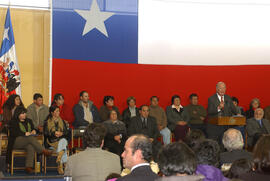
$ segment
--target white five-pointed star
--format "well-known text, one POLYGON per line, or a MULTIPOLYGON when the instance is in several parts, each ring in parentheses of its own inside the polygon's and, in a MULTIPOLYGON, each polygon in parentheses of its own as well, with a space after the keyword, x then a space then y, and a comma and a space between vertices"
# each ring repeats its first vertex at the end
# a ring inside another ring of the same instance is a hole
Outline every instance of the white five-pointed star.
POLYGON ((9 33, 9 27, 4 30, 3 40, 5 40, 5 38, 9 40, 8 31, 9 33))
POLYGON ((105 12, 101 12, 96 0, 93 0, 92 3, 90 10, 75 10, 79 15, 83 17, 86 21, 82 35, 83 36, 95 28, 105 35, 107 38, 108 36, 108 35, 104 22, 105 21, 113 15, 116 13, 105 12))

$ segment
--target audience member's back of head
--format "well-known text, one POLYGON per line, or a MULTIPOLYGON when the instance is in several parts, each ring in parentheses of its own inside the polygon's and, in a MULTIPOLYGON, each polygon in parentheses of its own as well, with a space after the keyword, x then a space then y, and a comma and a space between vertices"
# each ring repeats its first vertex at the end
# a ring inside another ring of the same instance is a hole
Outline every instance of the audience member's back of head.
POLYGON ((233 128, 229 129, 225 132, 224 133, 222 141, 224 146, 228 151, 239 150, 243 148, 244 144, 242 135, 240 131, 235 129, 231 129, 233 128))
POLYGON ((198 129, 194 129, 194 130, 189 131, 184 140, 185 144, 186 143, 192 150, 193 148, 197 143, 198 142, 204 139, 205 139, 205 135, 204 135, 203 131, 202 131, 198 129))
POLYGON ((234 161, 226 176, 231 179, 234 178, 240 178, 241 175, 252 171, 252 166, 253 168, 252 162, 247 159, 241 159, 234 161))
POLYGON ((210 165, 218 168, 219 167, 220 153, 220 148, 217 142, 213 140, 209 139, 204 139, 206 140, 202 140, 199 142, 197 144, 194 148, 194 149, 196 156, 198 164, 210 165))
POLYGON ((197 164, 194 152, 184 143, 182 142, 175 142, 164 146, 160 151, 159 155, 158 156, 158 164, 161 171, 165 176, 171 176, 179 174, 193 175, 195 173, 197 166, 197 164))
POLYGON ((254 167, 257 172, 265 173, 266 174, 270 174, 270 135, 263 135, 257 142, 255 146, 253 151, 253 155, 254 167))
POLYGON ((106 129, 102 124, 98 123, 91 123, 93 124, 89 124, 85 131, 83 135, 83 144, 85 148, 89 147, 90 148, 100 148, 103 142, 104 138, 106 134, 106 129))

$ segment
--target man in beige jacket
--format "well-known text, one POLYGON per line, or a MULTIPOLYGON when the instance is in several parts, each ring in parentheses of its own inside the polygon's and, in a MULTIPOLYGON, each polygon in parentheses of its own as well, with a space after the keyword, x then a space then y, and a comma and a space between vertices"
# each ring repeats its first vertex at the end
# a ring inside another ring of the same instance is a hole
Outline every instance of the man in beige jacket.
POLYGON ((104 181, 107 176, 112 173, 116 173, 120 174, 121 170, 120 161, 120 157, 117 155, 107 151, 103 150, 102 149, 104 138, 106 134, 106 130, 104 126, 98 123, 91 123, 86 129, 83 136, 83 142, 86 147, 85 151, 83 151, 68 158, 68 159, 65 171, 65 176, 71 176, 73 181, 104 181))

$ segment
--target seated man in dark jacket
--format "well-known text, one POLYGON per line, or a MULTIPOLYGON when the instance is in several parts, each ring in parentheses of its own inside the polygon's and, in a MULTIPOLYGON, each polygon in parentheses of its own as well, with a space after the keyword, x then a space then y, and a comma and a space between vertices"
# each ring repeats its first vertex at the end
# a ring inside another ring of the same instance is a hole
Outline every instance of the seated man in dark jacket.
POLYGON ((264 112, 262 108, 258 108, 255 110, 254 117, 255 118, 252 118, 248 119, 246 125, 246 129, 248 136, 248 141, 247 139, 248 145, 248 146, 253 147, 256 143, 259 138, 264 134, 270 134, 270 124, 269 120, 267 120, 263 118, 264 114, 264 112))
POLYGON ((97 107, 93 104, 93 102, 89 100, 89 96, 87 92, 86 91, 82 91, 80 94, 80 101, 73 107, 73 111, 75 119, 73 123, 73 126, 76 128, 85 127, 90 123, 96 122, 100 122, 99 114, 98 111, 97 107))
POLYGON ((146 105, 142 105, 139 110, 140 116, 133 117, 131 120, 130 126, 128 128, 128 135, 131 136, 135 134, 142 134, 148 136, 153 145, 153 155, 155 159, 161 146, 161 143, 157 141, 157 139, 160 135, 157 124, 156 119, 153 117, 149 116, 149 107, 146 105))

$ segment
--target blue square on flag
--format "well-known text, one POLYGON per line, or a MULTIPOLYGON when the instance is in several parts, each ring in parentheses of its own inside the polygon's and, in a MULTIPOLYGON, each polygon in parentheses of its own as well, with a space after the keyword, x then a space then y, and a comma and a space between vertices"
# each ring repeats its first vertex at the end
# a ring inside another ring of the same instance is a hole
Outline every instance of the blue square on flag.
POLYGON ((138 63, 138 0, 116 0, 112 1, 106 0, 53 0, 53 58, 94 61, 120 63, 138 63))

